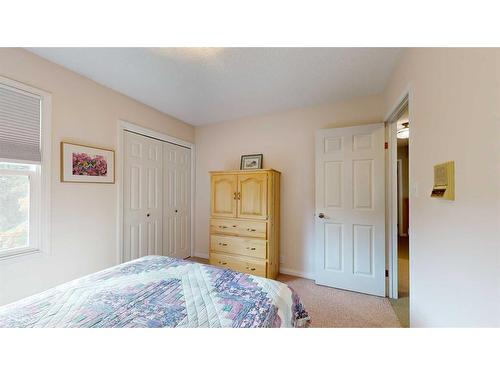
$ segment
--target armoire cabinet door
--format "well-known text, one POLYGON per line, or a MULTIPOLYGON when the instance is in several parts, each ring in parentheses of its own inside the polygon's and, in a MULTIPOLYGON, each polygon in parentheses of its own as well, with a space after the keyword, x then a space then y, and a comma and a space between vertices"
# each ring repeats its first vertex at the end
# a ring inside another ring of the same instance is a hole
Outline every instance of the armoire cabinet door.
POLYGON ((247 175, 243 174, 238 176, 238 218, 261 219, 267 219, 267 174, 263 173, 252 173, 247 175))
POLYGON ((211 190, 212 194, 211 205, 211 213, 212 217, 236 217, 236 205, 237 183, 237 176, 228 174, 226 175, 213 175, 211 181, 211 190))

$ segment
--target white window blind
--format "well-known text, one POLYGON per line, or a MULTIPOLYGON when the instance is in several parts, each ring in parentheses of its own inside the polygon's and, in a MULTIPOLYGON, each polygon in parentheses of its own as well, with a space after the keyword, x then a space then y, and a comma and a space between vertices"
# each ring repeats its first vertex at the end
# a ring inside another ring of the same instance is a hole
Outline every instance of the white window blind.
POLYGON ((41 162, 40 138, 41 130, 41 97, 6 85, 0 84, 0 158, 36 162, 41 162))

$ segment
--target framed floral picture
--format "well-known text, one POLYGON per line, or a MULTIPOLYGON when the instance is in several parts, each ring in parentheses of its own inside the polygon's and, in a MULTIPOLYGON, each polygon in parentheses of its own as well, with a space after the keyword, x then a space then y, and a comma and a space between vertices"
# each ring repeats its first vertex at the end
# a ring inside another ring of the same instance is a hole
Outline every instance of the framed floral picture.
POLYGON ((245 170, 262 169, 263 154, 255 154, 253 155, 245 155, 241 156, 241 161, 240 168, 241 170, 245 170))
POLYGON ((61 182, 100 183, 115 183, 114 157, 114 151, 112 150, 65 142, 61 142, 61 182))

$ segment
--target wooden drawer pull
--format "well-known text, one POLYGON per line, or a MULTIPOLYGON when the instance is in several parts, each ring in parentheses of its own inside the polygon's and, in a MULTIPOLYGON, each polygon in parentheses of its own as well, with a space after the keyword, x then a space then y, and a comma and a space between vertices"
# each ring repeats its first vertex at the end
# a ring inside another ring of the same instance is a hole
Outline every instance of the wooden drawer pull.
POLYGON ((247 250, 256 250, 256 248, 254 247, 246 247, 247 250))
POLYGON ((247 270, 255 271, 256 269, 253 267, 246 267, 247 270))
POLYGON ((227 243, 220 243, 219 241, 219 245, 222 246, 227 246, 227 243))

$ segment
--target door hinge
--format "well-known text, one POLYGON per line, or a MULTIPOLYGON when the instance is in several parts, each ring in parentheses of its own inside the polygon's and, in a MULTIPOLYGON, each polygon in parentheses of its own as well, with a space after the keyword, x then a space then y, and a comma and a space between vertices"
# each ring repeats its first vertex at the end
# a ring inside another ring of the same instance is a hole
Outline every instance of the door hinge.
POLYGON ((385 270, 385 277, 389 277, 389 271, 387 270, 385 270))
POLYGON ((385 142, 384 147, 386 149, 388 149, 388 142, 385 142))

